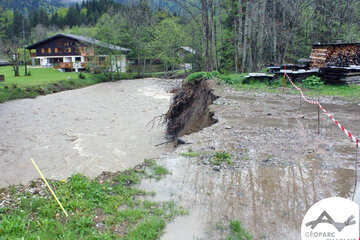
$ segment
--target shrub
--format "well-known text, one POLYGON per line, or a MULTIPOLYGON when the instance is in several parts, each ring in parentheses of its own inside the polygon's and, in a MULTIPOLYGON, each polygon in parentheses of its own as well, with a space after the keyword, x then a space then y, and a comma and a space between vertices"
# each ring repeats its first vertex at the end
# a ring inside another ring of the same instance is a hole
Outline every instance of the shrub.
POLYGON ((199 82, 199 81, 211 79, 214 77, 213 73, 209 72, 196 72, 191 74, 185 79, 185 83, 187 83, 191 84, 199 82))
POLYGON ((80 79, 85 79, 86 78, 85 74, 84 74, 80 72, 78 76, 80 79))
POLYGON ((321 88, 324 84, 324 83, 321 79, 320 77, 312 75, 312 76, 309 77, 304 80, 303 80, 302 84, 305 88, 312 89, 317 89, 321 88))
MULTIPOLYGON (((269 85, 275 87, 283 86, 283 77, 279 77, 269 82, 269 85)), ((287 83, 287 82, 288 81, 284 82, 287 83)))

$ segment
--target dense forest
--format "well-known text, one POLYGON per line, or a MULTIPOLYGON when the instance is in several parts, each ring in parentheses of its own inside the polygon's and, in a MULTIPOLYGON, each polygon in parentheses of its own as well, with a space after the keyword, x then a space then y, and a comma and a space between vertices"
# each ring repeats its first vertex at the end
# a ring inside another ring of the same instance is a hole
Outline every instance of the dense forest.
POLYGON ((9 1, 0 2, 0 39, 3 49, 9 41, 18 43, 20 48, 60 32, 77 34, 95 38, 110 43, 131 49, 130 58, 151 59, 158 58, 162 59, 164 64, 172 63, 173 51, 180 46, 188 46, 196 51, 195 62, 200 63, 198 67, 208 71, 215 70, 226 72, 243 72, 261 69, 265 64, 290 62, 294 62, 300 57, 308 57, 311 45, 315 43, 330 43, 340 40, 344 42, 360 42, 360 0, 219 0, 164 0, 160 1, 138 0, 124 0, 120 1, 104 0, 90 0, 72 4, 65 8, 60 0, 46 1, 42 0, 22 1, 34 4, 25 11, 21 11, 16 6, 17 1, 9 1))

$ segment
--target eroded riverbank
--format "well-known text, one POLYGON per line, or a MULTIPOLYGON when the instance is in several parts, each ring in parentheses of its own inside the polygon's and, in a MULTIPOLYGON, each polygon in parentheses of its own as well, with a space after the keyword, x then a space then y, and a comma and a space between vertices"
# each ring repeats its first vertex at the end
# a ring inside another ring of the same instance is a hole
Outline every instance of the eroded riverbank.
MULTIPOLYGON (((317 201, 332 196, 338 196, 351 199, 354 194, 354 169, 355 145, 325 115, 321 115, 320 135, 317 134, 317 109, 313 106, 300 103, 298 96, 240 91, 235 91, 224 85, 220 86, 214 85, 215 93, 220 97, 211 108, 219 120, 219 123, 187 136, 182 137, 187 144, 178 147, 175 152, 160 158, 158 163, 167 167, 173 174, 158 182, 152 181, 143 181, 142 188, 156 192, 155 199, 162 200, 174 199, 191 211, 189 215, 176 218, 174 222, 167 226, 162 239, 224 239, 227 234, 225 230, 230 220, 240 220, 245 228, 257 239, 281 240, 290 239, 300 239, 300 227, 302 219, 307 210, 317 201), (219 168, 209 164, 209 159, 219 150, 232 154, 233 165, 225 165, 219 168), (191 158, 179 155, 190 150, 200 156, 191 158)), ((360 132, 360 126, 356 123, 360 121, 360 105, 329 98, 320 98, 324 106, 328 110, 357 136, 360 132)))
POLYGON ((145 158, 158 157, 169 149, 164 145, 155 147, 155 145, 164 141, 163 127, 157 125, 152 128, 146 125, 155 117, 167 111, 171 95, 169 91, 173 86, 175 80, 143 79, 103 83, 80 89, 39 97, 35 99, 23 99, 0 104, 0 129, 1 133, 0 150, 0 187, 14 184, 25 183, 39 176, 29 160, 34 158, 47 178, 54 179, 65 179, 73 173, 82 173, 88 176, 95 176, 104 171, 121 171, 132 167, 142 162, 145 158))

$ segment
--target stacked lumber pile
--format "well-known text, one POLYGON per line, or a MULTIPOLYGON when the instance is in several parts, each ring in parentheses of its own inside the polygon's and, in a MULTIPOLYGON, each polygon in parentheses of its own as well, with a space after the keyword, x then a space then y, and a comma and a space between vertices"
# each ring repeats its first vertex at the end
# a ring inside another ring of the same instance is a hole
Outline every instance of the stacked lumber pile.
POLYGON ((324 66, 327 58, 328 56, 328 47, 324 46, 313 46, 310 57, 311 65, 312 68, 318 68, 324 66))
POLYGON ((332 84, 360 84, 360 66, 353 66, 349 67, 323 67, 319 69, 319 75, 325 83, 332 84))

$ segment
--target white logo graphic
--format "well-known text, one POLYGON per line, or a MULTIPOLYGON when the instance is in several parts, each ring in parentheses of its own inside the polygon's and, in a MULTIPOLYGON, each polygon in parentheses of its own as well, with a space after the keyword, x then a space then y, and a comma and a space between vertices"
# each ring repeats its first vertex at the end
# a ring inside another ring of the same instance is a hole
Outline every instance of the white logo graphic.
POLYGON ((354 202, 345 198, 333 197, 319 201, 308 210, 302 222, 301 231, 302 240, 359 240, 359 206, 354 202))

